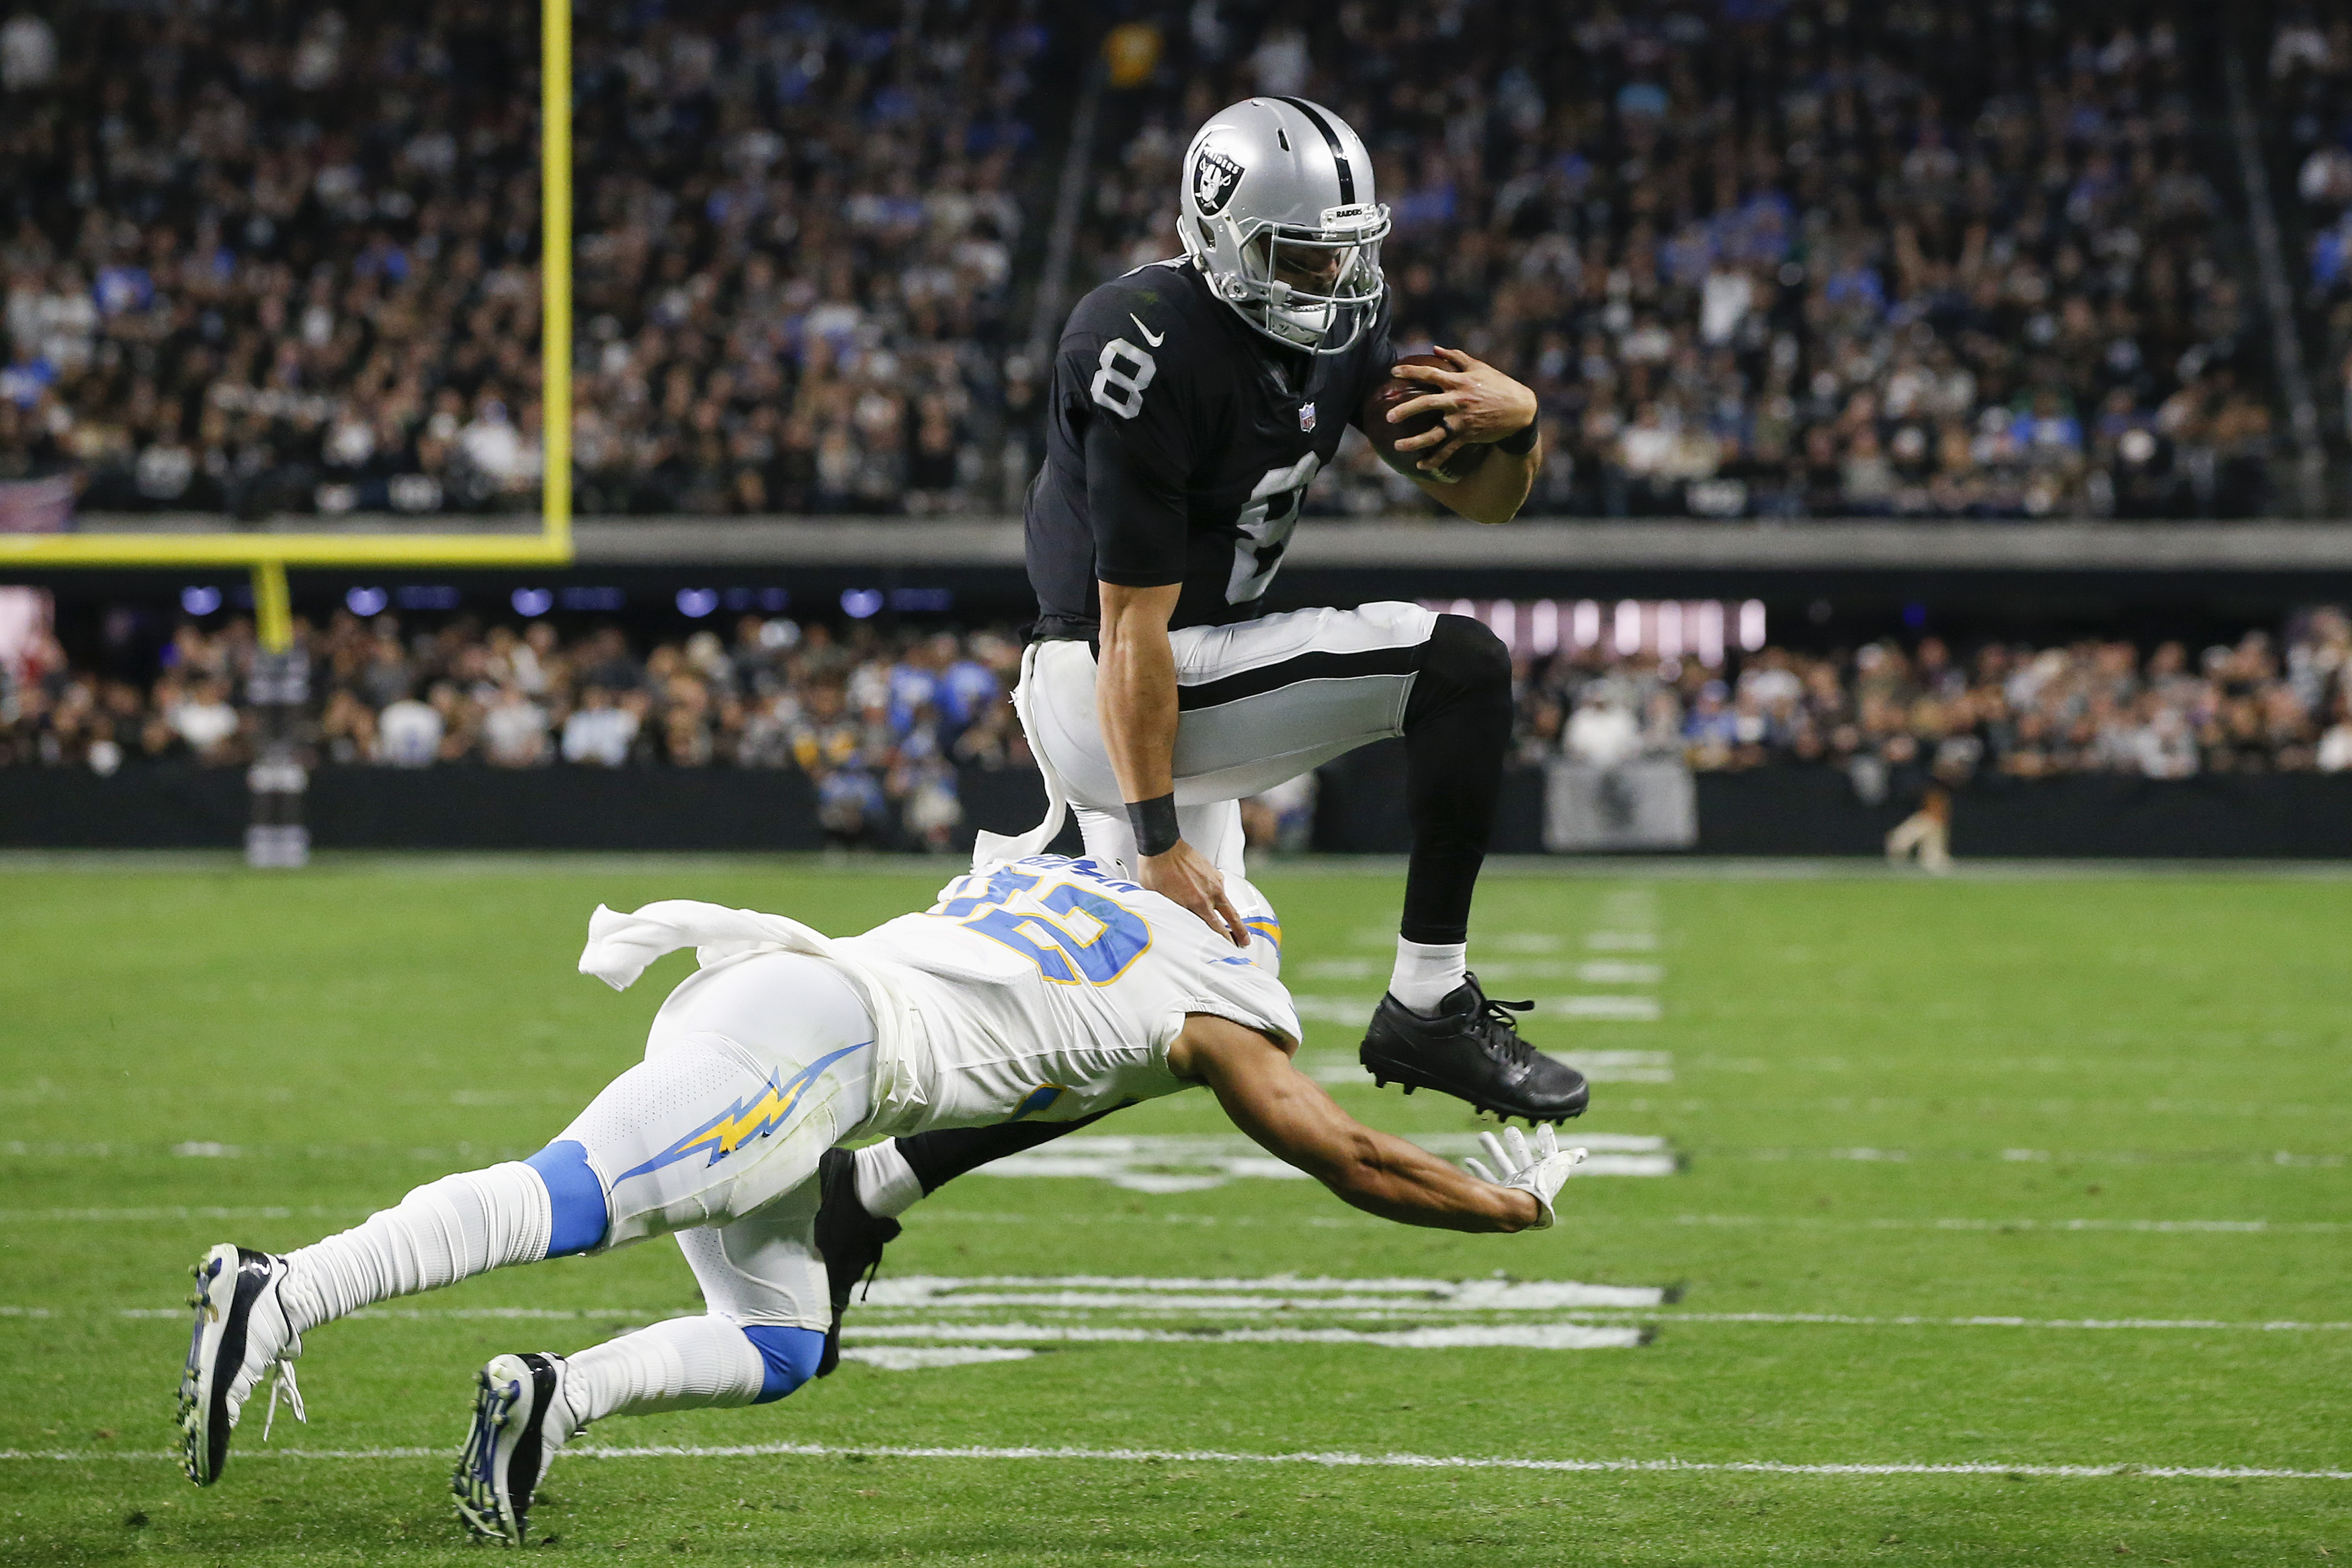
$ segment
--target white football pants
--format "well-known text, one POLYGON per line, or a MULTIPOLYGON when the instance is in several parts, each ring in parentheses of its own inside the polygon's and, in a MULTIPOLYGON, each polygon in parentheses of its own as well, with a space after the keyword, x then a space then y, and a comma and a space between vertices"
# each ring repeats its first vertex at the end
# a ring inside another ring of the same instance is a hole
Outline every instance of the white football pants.
POLYGON ((772 951, 734 959, 698 972, 674 992, 653 1022, 644 1061, 615 1078, 558 1137, 579 1143, 609 1198, 611 1226, 600 1251, 663 1233, 675 1233, 712 1312, 742 1323, 782 1324, 824 1331, 831 1321, 825 1274, 814 1245, 818 1158, 866 1119, 871 1111, 875 1032, 866 1006, 837 968, 822 958, 772 951))
MULTIPOLYGON (((1345 610, 1323 608, 1285 612, 1228 626, 1183 628, 1170 634, 1177 668, 1180 716, 1173 759, 1178 821, 1184 839, 1225 873, 1244 873, 1239 802, 1368 743, 1401 735, 1422 647, 1435 628, 1437 612, 1391 601, 1345 610)), ((1032 746, 1061 779, 1080 827, 1087 854, 1131 876, 1137 866, 1134 841, 1097 719, 1095 653, 1085 642, 1057 641, 1034 644, 1025 662, 1020 701, 1032 746)))

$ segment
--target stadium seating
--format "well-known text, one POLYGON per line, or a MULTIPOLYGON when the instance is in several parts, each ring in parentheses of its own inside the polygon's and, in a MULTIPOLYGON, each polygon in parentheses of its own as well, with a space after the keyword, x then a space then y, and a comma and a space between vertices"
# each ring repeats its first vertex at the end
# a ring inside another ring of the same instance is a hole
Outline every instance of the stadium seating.
MULTIPOLYGON (((1398 228, 1384 255, 1405 342, 1442 341, 1494 359, 1538 388, 1555 455, 1530 510, 1582 515, 2220 516, 2262 510, 2271 414, 2245 349, 2248 293, 2215 237, 2217 147, 2200 132, 2200 98, 2215 90, 2171 25, 2116 6, 2024 7, 1984 3, 1949 5, 1732 5, 1635 16, 1522 8, 1503 29, 1487 7, 1330 7, 1249 34, 1212 5, 1166 41, 1169 60, 1125 112, 1121 152, 1102 162, 1084 255, 1097 277, 1171 252, 1177 167, 1191 127, 1219 105, 1253 92, 1304 93, 1337 108, 1368 136, 1398 228)), ((1319 506, 1348 514, 1411 509, 1415 497, 1353 449, 1319 506)))
MULTIPOLYGON (((840 842, 944 842, 955 827, 958 769, 1034 767, 1005 695, 1017 672, 1017 647, 1008 632, 881 633, 863 624, 838 640, 823 626, 746 615, 728 640, 709 630, 639 653, 616 627, 562 643, 545 621, 520 630, 458 617, 429 631, 342 613, 308 636, 319 715, 313 755, 330 766, 800 769, 814 782, 827 833, 840 842)), ((1563 755, 1604 766, 1648 756, 1679 757, 1699 771, 1799 767, 1843 770, 1864 800, 1901 796, 1931 779, 1950 785, 2102 772, 2164 779, 2214 773, 2352 770, 2352 619, 2326 608, 2295 617, 2279 640, 2260 630, 2198 652, 2169 641, 2145 654, 2126 641, 2039 648, 1990 642, 1961 657, 1939 640, 1873 643, 1849 654, 1816 657, 1770 646, 1720 667, 1573 649, 1522 663, 1518 758, 1530 764, 1563 755)), ((68 664, 52 639, 14 676, 0 671, 0 764, 113 771, 160 761, 238 767, 250 759, 253 715, 243 700, 251 628, 234 621, 218 631, 180 626, 152 684, 68 664)))
MULTIPOLYGON (((1172 250, 1176 163, 1193 124, 1249 91, 1305 92, 1337 107, 1369 135, 1398 225, 1387 255, 1403 335, 1486 353, 1538 387, 1556 456, 1529 510, 1572 515, 2235 516, 2264 510, 2273 428, 2267 364, 2247 350, 2255 292, 2217 231, 2229 170, 2211 60, 2147 7, 1732 3, 1638 16, 1463 3, 1282 10, 1209 3, 1119 28, 1082 205, 1072 288, 1172 250)), ((0 42, 14 229, 0 237, 11 355, 0 376, 0 479, 71 470, 87 508, 425 512, 530 507, 539 465, 532 13, 442 5, 414 15, 287 12, 234 38, 193 14, 80 4, 18 16, 0 42)), ((897 25, 847 4, 583 13, 577 43, 578 491, 583 512, 920 513, 1007 510, 1035 456, 1041 373, 1012 329, 1042 265, 1053 162, 1035 154, 1069 130, 1071 78, 1106 24, 1095 7, 980 0, 897 25)), ((2315 146, 2343 117, 2340 27, 2282 42, 2277 74, 2312 99, 2315 146)), ((1355 444, 1311 503, 1325 513, 1381 514, 1424 505, 1355 444)), ((2331 194, 2338 149, 2308 166, 2331 194)))
MULTIPOLYGON (((0 377, 0 480, 69 469, 85 477, 84 509, 432 513, 533 507, 540 469, 536 7, 442 5, 410 10, 274 9, 229 29, 197 10, 70 5, 19 15, 0 37, 9 230, 0 235, 11 355, 0 377)), ((845 4, 582 11, 575 40, 579 504, 586 512, 929 511, 971 506, 992 465, 995 390, 1051 32, 1022 5, 978 0, 942 35, 845 4)))
POLYGON ((2338 465, 2352 455, 2352 25, 2319 8, 2294 6, 2279 20, 2267 61, 2272 113, 2265 117, 2285 157, 2276 172, 2294 199, 2282 204, 2290 232, 2300 243, 2301 317, 2326 442, 2338 465))

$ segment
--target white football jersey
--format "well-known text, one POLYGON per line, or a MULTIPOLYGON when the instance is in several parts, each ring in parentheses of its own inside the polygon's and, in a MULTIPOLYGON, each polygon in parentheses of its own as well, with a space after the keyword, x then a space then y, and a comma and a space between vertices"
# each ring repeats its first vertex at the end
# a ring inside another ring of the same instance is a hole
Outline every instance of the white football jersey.
POLYGON ((1093 862, 1041 854, 954 880, 929 911, 895 919, 862 936, 835 941, 835 950, 882 977, 921 1020, 899 1044, 901 1124, 866 1129, 895 1133, 1027 1119, 1066 1121, 1192 1086, 1170 1072, 1166 1056, 1190 1012, 1216 1015, 1296 1041, 1302 1030, 1289 996, 1272 970, 1280 932, 1262 903, 1245 917, 1255 940, 1244 954, 1174 901, 1104 873, 1093 862))

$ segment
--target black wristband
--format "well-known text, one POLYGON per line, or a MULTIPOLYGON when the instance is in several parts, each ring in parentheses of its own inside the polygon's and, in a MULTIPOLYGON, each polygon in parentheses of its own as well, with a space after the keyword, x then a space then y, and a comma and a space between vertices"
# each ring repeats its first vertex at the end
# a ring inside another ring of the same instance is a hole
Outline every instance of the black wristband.
POLYGON ((1139 802, 1128 802, 1126 808, 1140 856, 1150 857, 1167 852, 1181 840, 1172 791, 1155 799, 1139 802))
POLYGON ((1524 455, 1532 450, 1537 439, 1540 420, 1533 420, 1519 431, 1491 444, 1497 448, 1513 455, 1524 455))

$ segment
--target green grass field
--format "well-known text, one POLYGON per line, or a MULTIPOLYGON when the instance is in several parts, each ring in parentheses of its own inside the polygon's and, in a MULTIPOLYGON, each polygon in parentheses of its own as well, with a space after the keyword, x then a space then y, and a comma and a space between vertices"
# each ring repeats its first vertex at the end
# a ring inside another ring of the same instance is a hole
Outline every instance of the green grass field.
MULTIPOLYGON (((1595 1109, 1571 1129, 1622 1172, 1572 1182, 1556 1230, 1490 1239, 1386 1227, 1242 1158, 1205 1094, 1139 1107, 1043 1153, 1082 1158, 1082 1175, 972 1176, 917 1208, 849 1342, 863 1355, 989 1348, 1027 1356, 902 1370, 860 1362, 772 1406, 605 1423, 555 1468, 532 1523, 559 1553, 742 1563, 2292 1563, 2352 1554, 2352 881, 2286 876, 1565 876, 1500 866, 1482 892, 1473 952, 1495 995, 1541 998, 1529 1037, 1591 1064, 1595 1109), (1638 1347, 1539 1348, 1629 1326, 1655 1331, 1638 1347), (1669 1300, 1531 1286, 1679 1287, 1669 1300)), ((572 1349, 696 1302, 690 1276, 669 1243, 497 1274, 317 1332, 300 1364, 310 1424, 247 1420, 223 1484, 199 1493, 167 1456, 189 1264, 215 1239, 282 1249, 352 1222, 425 1178, 535 1149, 635 1053, 679 958, 624 997, 572 972, 589 908, 682 895, 781 911, 843 933, 927 902, 944 873, 787 863, 348 861, 290 875, 180 862, 18 861, 0 875, 0 1562, 415 1563, 469 1553, 445 1490, 476 1366, 500 1349, 572 1349)), ((1363 1119, 1451 1148, 1477 1124, 1454 1103, 1347 1082, 1358 1014, 1381 988, 1397 877, 1314 867, 1264 877, 1286 922, 1286 977, 1312 1019, 1306 1061, 1363 1119)))

